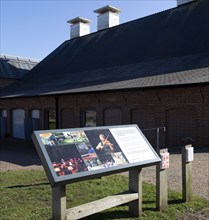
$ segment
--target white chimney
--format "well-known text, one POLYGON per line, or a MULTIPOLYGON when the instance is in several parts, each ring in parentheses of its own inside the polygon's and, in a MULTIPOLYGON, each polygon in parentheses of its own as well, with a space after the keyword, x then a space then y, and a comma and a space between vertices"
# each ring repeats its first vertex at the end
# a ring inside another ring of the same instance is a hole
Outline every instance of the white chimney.
POLYGON ((107 5, 107 6, 100 8, 94 11, 94 12, 98 14, 97 25, 97 29, 98 31, 104 29, 115 26, 119 24, 119 13, 122 11, 117 8, 107 5))
POLYGON ((70 33, 70 37, 71 39, 85 35, 89 34, 90 32, 90 23, 91 21, 87 19, 81 17, 77 17, 68 21, 67 22, 71 24, 70 33))
POLYGON ((196 0, 177 0, 177 6, 178 6, 191 2, 196 0))

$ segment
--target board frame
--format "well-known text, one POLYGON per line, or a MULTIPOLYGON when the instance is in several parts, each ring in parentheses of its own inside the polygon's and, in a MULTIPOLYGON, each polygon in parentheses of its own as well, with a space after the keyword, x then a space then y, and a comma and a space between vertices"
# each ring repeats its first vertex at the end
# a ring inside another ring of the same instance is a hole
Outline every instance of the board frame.
POLYGON ((72 128, 66 129, 44 130, 34 131, 32 135, 32 139, 37 151, 51 186, 55 186, 64 185, 71 183, 85 180, 104 176, 116 173, 123 172, 154 165, 160 162, 161 160, 156 152, 153 148, 137 125, 132 124, 130 125, 104 126, 96 127, 88 127, 72 128), (52 133, 75 132, 88 132, 88 133, 106 130, 128 130, 130 129, 133 128, 137 130, 139 134, 140 138, 142 138, 144 142, 148 146, 146 146, 154 156, 154 158, 142 161, 134 162, 128 162, 128 163, 102 169, 87 171, 77 173, 68 175, 61 176, 57 176, 48 153, 44 144, 41 139, 41 135, 47 133, 52 133))

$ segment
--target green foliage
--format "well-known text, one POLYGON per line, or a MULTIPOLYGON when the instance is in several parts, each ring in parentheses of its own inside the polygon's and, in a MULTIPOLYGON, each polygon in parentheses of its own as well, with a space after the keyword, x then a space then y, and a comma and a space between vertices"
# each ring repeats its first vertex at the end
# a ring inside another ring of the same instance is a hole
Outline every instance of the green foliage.
MULTIPOLYGON (((7 220, 44 220, 51 219, 52 212, 51 203, 51 187, 43 171, 9 171, 7 172, 1 172, 0 204, 0 219, 7 220)), ((82 204, 121 192, 127 191, 128 187, 128 177, 121 175, 113 175, 105 177, 67 185, 67 208, 73 207, 82 204)), ((181 194, 173 191, 169 191, 169 206, 165 212, 157 212, 155 206, 155 188, 152 184, 143 183, 143 214, 140 220, 161 219, 165 220, 180 219, 186 213, 204 209, 209 206, 209 201, 196 197, 194 197, 192 201, 188 203, 182 203, 181 194)), ((137 219, 129 214, 127 205, 122 205, 104 211, 88 217, 85 219, 98 219, 102 220, 113 219, 137 219)))

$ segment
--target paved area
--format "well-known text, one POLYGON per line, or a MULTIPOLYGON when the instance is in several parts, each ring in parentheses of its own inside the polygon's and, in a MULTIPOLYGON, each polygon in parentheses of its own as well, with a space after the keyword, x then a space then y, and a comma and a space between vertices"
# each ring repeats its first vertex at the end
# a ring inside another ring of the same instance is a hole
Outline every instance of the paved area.
POLYGON ((35 148, 32 142, 30 141, 26 141, 10 139, 1 139, 0 137, 0 170, 3 171, 13 170, 28 169, 43 169, 42 165, 35 148))

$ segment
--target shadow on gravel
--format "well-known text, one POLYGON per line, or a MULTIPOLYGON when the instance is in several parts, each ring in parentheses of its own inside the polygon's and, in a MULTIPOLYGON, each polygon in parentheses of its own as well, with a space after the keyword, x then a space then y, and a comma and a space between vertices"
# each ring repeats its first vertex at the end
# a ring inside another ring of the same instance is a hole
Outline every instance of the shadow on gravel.
POLYGON ((38 165, 42 165, 34 145, 32 141, 27 141, 18 139, 6 138, 0 138, 0 161, 3 161, 22 166, 38 165))

